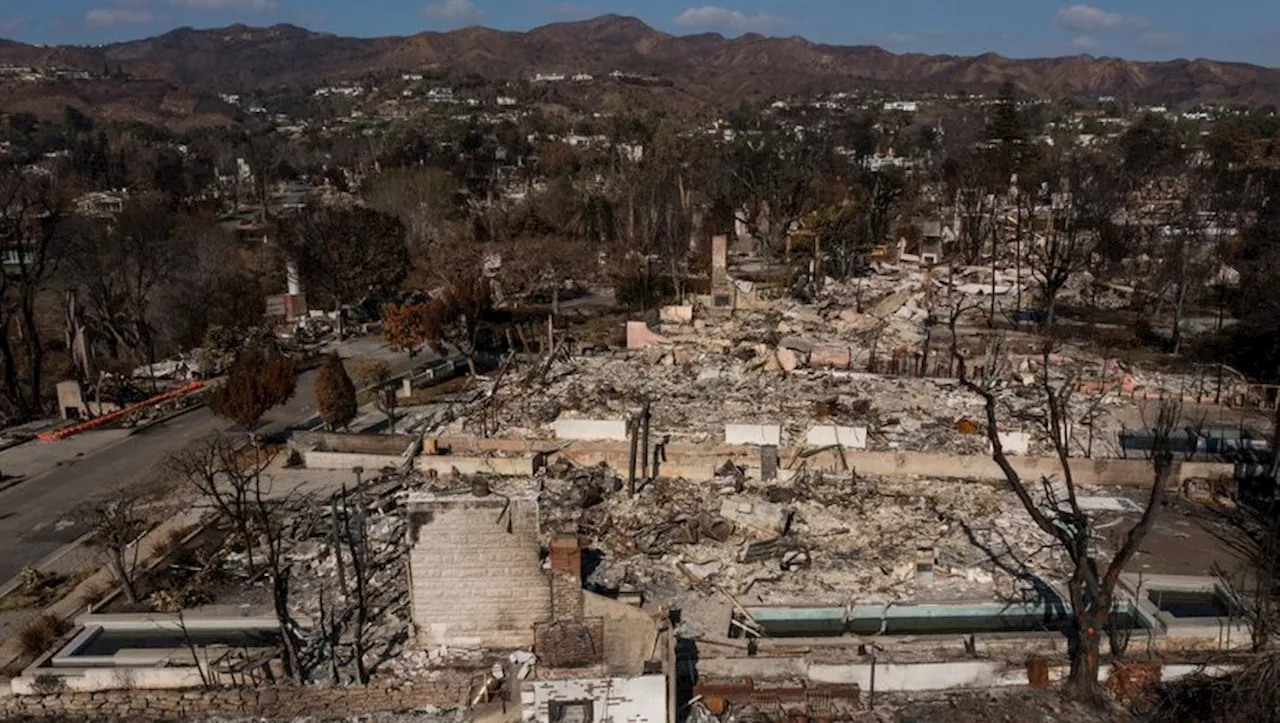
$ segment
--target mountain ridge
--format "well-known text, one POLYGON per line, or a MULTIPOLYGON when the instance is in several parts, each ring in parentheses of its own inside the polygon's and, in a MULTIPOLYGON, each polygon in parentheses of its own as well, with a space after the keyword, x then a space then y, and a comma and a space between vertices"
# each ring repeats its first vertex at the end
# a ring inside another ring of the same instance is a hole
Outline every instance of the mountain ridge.
POLYGON ((460 74, 474 73, 496 79, 518 79, 539 72, 624 72, 658 76, 707 103, 732 106, 741 100, 866 88, 906 92, 989 92, 1008 80, 1027 93, 1043 97, 1113 96, 1135 102, 1182 104, 1218 102, 1249 104, 1280 103, 1280 68, 1196 58, 1161 61, 1138 61, 1087 55, 1014 59, 990 52, 975 56, 891 52, 877 46, 821 44, 798 36, 774 38, 750 33, 732 38, 715 33, 671 35, 628 16, 606 15, 585 20, 554 23, 520 32, 473 26, 447 32, 426 31, 409 35, 366 38, 345 37, 286 24, 258 27, 240 24, 204 30, 177 28, 156 36, 101 46, 33 46, 0 39, 0 64, 58 63, 93 70, 118 67, 135 76, 213 92, 236 92, 359 78, 374 73, 428 69, 460 74))

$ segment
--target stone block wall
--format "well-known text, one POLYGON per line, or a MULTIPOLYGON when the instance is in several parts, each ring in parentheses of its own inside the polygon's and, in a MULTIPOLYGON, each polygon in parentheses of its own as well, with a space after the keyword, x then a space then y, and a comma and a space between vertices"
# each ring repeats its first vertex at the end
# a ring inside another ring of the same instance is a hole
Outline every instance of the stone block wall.
POLYGON ((288 719, 306 717, 328 719, 405 712, 428 707, 453 708, 464 706, 473 675, 470 671, 452 670, 437 673, 397 687, 297 688, 287 686, 255 688, 175 691, 119 690, 88 693, 68 693, 37 696, 0 696, 0 720, 58 718, 134 721, 183 720, 200 717, 288 719))
POLYGON ((419 643, 427 646, 450 645, 496 648, 518 648, 533 645, 533 624, 551 617, 550 579, 541 572, 537 504, 533 498, 478 497, 469 494, 450 497, 415 497, 410 499, 410 589, 413 619, 419 643))

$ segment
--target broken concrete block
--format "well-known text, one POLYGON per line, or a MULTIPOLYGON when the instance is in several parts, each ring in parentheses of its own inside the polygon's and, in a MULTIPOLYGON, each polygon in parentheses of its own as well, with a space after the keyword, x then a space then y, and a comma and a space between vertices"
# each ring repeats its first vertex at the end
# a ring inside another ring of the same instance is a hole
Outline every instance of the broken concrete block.
POLYGON ((694 310, 693 306, 667 306, 661 308, 659 312, 659 319, 661 323, 668 324, 691 324, 693 321, 694 310))
POLYGON ((846 349, 837 347, 816 347, 811 351, 809 362, 813 368, 848 369, 852 364, 850 352, 846 349))
POLYGON ((689 562, 685 562, 684 567, 695 577, 700 580, 705 580, 722 572, 724 567, 724 563, 717 560, 713 560, 705 563, 689 562))
POLYGON ((811 447, 828 447, 837 445, 851 449, 866 449, 868 429, 864 427, 851 427, 832 425, 820 425, 812 428, 807 432, 806 444, 811 447))
POLYGON ((951 574, 965 577, 967 582, 983 584, 992 584, 994 581, 994 575, 988 571, 975 567, 967 567, 961 572, 953 569, 951 574))
POLYGON ((626 327, 628 349, 633 350, 643 349, 658 344, 670 344, 670 340, 652 331, 644 321, 628 321, 626 327))
POLYGON ((805 354, 812 352, 814 348, 814 344, 797 337, 792 336, 781 338, 778 343, 779 348, 791 350, 805 354))
POLYGON ((624 441, 628 440, 626 420, 571 419, 562 417, 555 420, 554 427, 556 438, 566 440, 607 440, 624 441))
POLYGON ((884 319, 901 311, 915 292, 912 288, 894 294, 878 302, 871 310, 871 315, 880 319, 884 319))
POLYGON ((817 326, 823 323, 822 317, 815 311, 809 308, 802 307, 798 307, 785 312, 785 316, 792 319, 807 325, 817 326))
POLYGON ((752 445, 763 446, 767 445, 780 446, 781 440, 781 425, 758 425, 730 424, 725 426, 725 443, 729 445, 752 445))
POLYGON ((783 371, 792 372, 798 368, 799 364, 799 357, 794 351, 784 348, 779 348, 775 355, 779 366, 783 371))
POLYGON ((860 313, 852 309, 846 309, 841 311, 837 318, 838 322, 837 325, 855 333, 860 333, 868 331, 879 325, 879 321, 875 316, 860 313))
POLYGON ((743 528, 747 528, 771 536, 785 534, 789 527, 792 513, 788 508, 756 499, 748 501, 740 497, 721 500, 720 516, 743 528))
POLYGON ((1015 455, 1025 455, 1029 453, 1030 447, 1030 434, 1023 432, 999 432, 998 435, 1002 446, 1006 454, 1015 455))

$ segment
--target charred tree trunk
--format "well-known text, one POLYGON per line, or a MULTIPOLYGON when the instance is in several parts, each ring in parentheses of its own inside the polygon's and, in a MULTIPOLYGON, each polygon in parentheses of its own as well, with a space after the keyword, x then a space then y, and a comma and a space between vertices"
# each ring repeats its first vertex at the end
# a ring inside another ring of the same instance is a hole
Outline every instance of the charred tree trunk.
POLYGON ((13 345, 9 336, 10 326, 7 322, 0 329, 0 365, 3 375, 5 395, 15 417, 24 418, 29 415, 30 411, 27 407, 23 393, 13 345))
POLYGON ((138 602, 138 597, 136 587, 126 557, 126 549, 111 549, 110 558, 112 570, 128 603, 135 606, 138 602))
POLYGON ((43 375, 44 350, 38 332, 34 296, 23 299, 21 331, 26 353, 27 374, 29 387, 26 391, 28 395, 24 400, 24 406, 29 412, 38 414, 41 410, 41 394, 43 375))

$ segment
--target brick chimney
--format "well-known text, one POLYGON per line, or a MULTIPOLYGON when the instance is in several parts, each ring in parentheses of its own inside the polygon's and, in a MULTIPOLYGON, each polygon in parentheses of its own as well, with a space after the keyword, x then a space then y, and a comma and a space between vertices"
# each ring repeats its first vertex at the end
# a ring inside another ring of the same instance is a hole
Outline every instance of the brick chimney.
POLYGON ((717 234, 712 236, 712 280, 713 286, 721 286, 727 283, 728 236, 723 234, 717 234))
POLYGON ((582 550, 580 542, 576 536, 558 535, 551 541, 549 559, 552 577, 551 586, 552 619, 558 621, 582 621, 584 614, 584 605, 582 583, 582 550))

